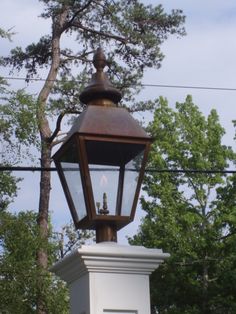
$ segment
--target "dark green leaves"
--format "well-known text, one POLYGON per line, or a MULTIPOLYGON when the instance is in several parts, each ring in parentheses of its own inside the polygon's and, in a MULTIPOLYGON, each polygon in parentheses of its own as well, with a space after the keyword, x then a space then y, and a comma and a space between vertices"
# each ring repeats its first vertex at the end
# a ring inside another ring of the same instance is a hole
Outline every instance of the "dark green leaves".
POLYGON ((52 258, 55 250, 52 241, 47 243, 41 238, 36 221, 36 214, 32 212, 21 212, 18 214, 12 214, 0 211, 0 300, 0 312, 5 313, 36 313, 36 305, 39 294, 37 290, 37 284, 40 279, 41 284, 40 289, 40 294, 43 298, 45 307, 49 313, 55 314, 60 313, 64 314, 68 313, 68 298, 65 284, 57 279, 52 275, 38 267, 36 263, 35 257, 39 248, 44 247, 47 251, 50 257, 51 262, 56 260, 52 258))
POLYGON ((38 73, 40 69, 51 65, 53 52, 52 38, 61 40, 62 35, 69 34, 75 42, 63 49, 57 51, 60 62, 60 75, 69 74, 76 68, 81 72, 81 65, 85 66, 87 74, 90 66, 91 70, 91 55, 97 47, 102 46, 109 60, 109 74, 112 74, 117 87, 122 89, 126 96, 126 101, 133 100, 132 96, 137 94, 140 89, 140 84, 145 68, 159 68, 164 57, 161 51, 161 44, 171 35, 183 36, 185 34, 184 25, 185 18, 181 10, 174 10, 170 13, 166 13, 161 5, 154 6, 150 5, 145 5, 141 2, 136 0, 128 1, 121 0, 117 1, 103 0, 98 2, 93 0, 88 1, 66 0, 41 0, 45 5, 45 11, 41 16, 52 19, 52 34, 42 37, 38 43, 34 43, 27 46, 25 50, 19 47, 12 50, 10 56, 2 59, 5 65, 10 65, 18 71, 24 68, 27 72, 27 80, 38 73))
POLYGON ((2 100, 2 104, 0 107, 0 136, 2 139, 2 148, 1 155, 2 161, 4 160, 9 162, 14 160, 16 163, 18 158, 22 157, 25 154, 30 156, 30 146, 38 146, 38 131, 36 117, 36 102, 33 96, 25 93, 24 90, 18 90, 20 91, 8 93, 2 100))
MULTIPOLYGON (((228 278, 236 276, 235 268, 236 254, 235 244, 236 238, 236 182, 234 174, 227 177, 221 173, 163 173, 153 172, 146 175, 144 187, 148 197, 142 197, 142 206, 146 213, 139 232, 132 242, 150 247, 158 247, 171 254, 170 259, 153 274, 151 283, 152 299, 153 307, 160 313, 188 314, 235 313, 236 297, 235 285, 228 278)), ((215 110, 212 110, 206 119, 188 95, 184 103, 177 103, 175 110, 171 109, 165 99, 161 99, 157 102, 153 120, 148 127, 148 131, 155 138, 149 160, 149 167, 156 169, 215 170, 224 170, 235 162, 236 156, 231 147, 227 147, 221 143, 225 132, 219 122, 219 118, 215 110)))
POLYGON ((21 47, 17 47, 11 50, 11 56, 9 57, 2 58, 2 65, 10 65, 14 69, 20 71, 24 67, 27 72, 27 79, 29 80, 32 76, 36 74, 39 69, 46 67, 48 67, 50 61, 51 55, 51 40, 50 36, 45 36, 40 39, 38 43, 33 43, 26 47, 25 52, 21 47))

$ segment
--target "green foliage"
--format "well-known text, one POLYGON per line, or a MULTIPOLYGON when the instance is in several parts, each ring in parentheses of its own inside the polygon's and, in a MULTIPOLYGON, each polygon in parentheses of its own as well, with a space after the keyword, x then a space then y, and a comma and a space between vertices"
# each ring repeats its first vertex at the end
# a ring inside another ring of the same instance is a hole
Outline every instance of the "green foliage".
POLYGON ((0 212, 0 300, 0 313, 18 313, 23 314, 36 313, 36 306, 39 295, 43 297, 45 307, 50 314, 56 313, 60 313, 64 314, 68 313, 68 299, 67 290, 64 283, 59 280, 49 273, 37 266, 35 257, 39 248, 45 247, 50 257, 49 260, 51 263, 55 262, 56 246, 54 242, 45 243, 45 240, 41 239, 39 234, 38 227, 36 223, 36 214, 32 212, 21 212, 18 214, 12 214, 5 212, 0 212), (37 290, 39 279, 40 281, 40 291, 37 290))
POLYGON ((84 69, 78 76, 74 77, 73 75, 67 74, 68 75, 63 74, 60 80, 53 87, 49 101, 48 110, 48 115, 58 115, 62 112, 67 111, 81 111, 84 109, 84 105, 79 101, 79 96, 86 84, 88 78, 88 74, 84 69), (62 95, 59 98, 58 95, 62 95))
MULTIPOLYGON (((11 51, 10 56, 0 59, 1 66, 9 66, 18 71, 26 70, 27 80, 39 74, 41 70, 48 70, 47 78, 42 88, 38 93, 37 99, 21 90, 15 93, 2 94, 0 110, 0 132, 1 140, 4 144, 2 152, 2 161, 14 163, 28 155, 33 144, 38 148, 38 135, 40 135, 40 143, 41 153, 40 160, 42 168, 50 166, 52 146, 58 141, 51 137, 50 119, 67 109, 83 109, 77 98, 82 87, 90 80, 92 71, 92 57, 95 51, 101 44, 108 58, 108 73, 112 78, 114 83, 126 95, 123 99, 123 105, 131 106, 132 111, 144 110, 153 108, 153 103, 136 102, 135 98, 141 88, 141 79, 146 68, 159 68, 164 57, 160 49, 163 42, 171 35, 181 36, 185 34, 183 26, 185 18, 181 10, 174 10, 169 14, 164 11, 161 5, 156 6, 146 5, 137 0, 121 0, 117 1, 105 0, 40 0, 44 5, 44 11, 42 17, 51 19, 51 30, 37 42, 29 45, 24 49, 17 47, 11 51), (73 48, 73 44, 68 48, 61 47, 62 39, 66 34, 77 43, 77 47, 73 48)), ((31 221, 25 216, 23 221, 15 217, 6 217, 14 220, 15 225, 10 232, 12 239, 16 236, 15 245, 24 252, 23 243, 32 245, 26 251, 30 263, 20 254, 22 263, 16 263, 7 271, 14 280, 5 280, 4 274, 0 277, 3 288, 2 302, 11 313, 33 313, 38 305, 43 303, 50 313, 65 313, 63 308, 64 298, 57 288, 61 282, 51 279, 50 275, 35 265, 35 261, 30 254, 43 253, 37 255, 38 263, 42 266, 47 265, 47 259, 53 260, 54 256, 49 249, 51 242, 47 243, 48 238, 47 233, 48 213, 50 186, 50 173, 41 172, 40 197, 38 222, 41 234, 45 235, 44 239, 38 238, 38 230, 29 233, 15 234, 18 229, 17 222, 20 229, 25 230, 24 221, 35 230, 33 222, 36 217, 31 221), (23 277, 17 277, 17 265, 22 266, 21 271, 23 277), (29 278, 23 276, 25 268, 31 272, 29 278), (35 279, 41 280, 40 289, 38 283, 35 279), (14 307, 13 300, 18 308, 14 307), (12 298, 8 298, 11 292, 12 298)), ((11 255, 16 262, 15 246, 4 246, 4 268, 11 255)), ((64 230, 69 239, 67 243, 68 249, 77 245, 76 237, 68 230, 64 230)), ((60 254, 64 255, 65 251, 59 247, 60 254)))
POLYGON ((21 180, 20 179, 16 179, 9 171, 3 171, 5 172, 0 172, 0 212, 5 210, 6 209, 8 204, 12 201, 13 197, 16 196, 17 187, 17 183, 21 180))
POLYGON ((90 243, 94 242, 94 232, 90 230, 75 230, 74 224, 72 221, 71 223, 66 225, 61 228, 60 232, 53 232, 54 236, 55 243, 57 243, 57 254, 55 258, 60 259, 64 257, 72 251, 76 249, 89 242, 90 243))
POLYGON ((93 0, 88 1, 68 0, 41 0, 44 5, 44 11, 41 16, 52 20, 52 34, 43 36, 38 42, 28 45, 24 50, 18 46, 12 50, 10 56, 1 59, 4 65, 9 65, 19 71, 23 68, 27 71, 27 79, 38 73, 40 69, 49 67, 52 61, 53 54, 52 47, 52 38, 59 39, 63 34, 68 35, 76 41, 77 46, 74 50, 72 45, 59 51, 60 65, 59 70, 60 76, 65 82, 65 76, 73 82, 77 81, 77 84, 71 84, 69 93, 67 84, 61 93, 61 85, 56 89, 59 93, 57 98, 59 102, 62 95, 67 104, 71 104, 72 98, 74 106, 78 105, 78 93, 82 82, 89 79, 91 75, 91 60, 95 49, 101 45, 108 57, 109 68, 108 73, 118 88, 120 88, 125 96, 123 100, 125 103, 130 100, 135 101, 134 97, 140 89, 141 79, 146 68, 159 68, 164 57, 160 49, 162 43, 171 35, 183 36, 185 31, 183 26, 185 19, 181 10, 174 10, 169 13, 164 12, 162 5, 153 6, 144 4, 137 0, 121 0, 117 1, 103 0, 98 2, 93 0), (66 14, 66 19, 62 24, 62 17, 66 14), (79 73, 74 74, 77 68, 79 73), (73 100, 72 95, 76 96, 73 100))
POLYGON ((11 30, 5 30, 2 28, 0 28, 0 38, 8 39, 10 42, 11 40, 12 35, 14 35, 13 31, 12 33, 11 30))
MULTIPOLYGON (((12 201, 13 198, 16 194, 17 188, 17 184, 20 180, 21 179, 17 179, 8 171, 4 171, 6 172, 0 172, 0 211, 2 211, 6 209, 8 204, 12 201)), ((0 165, 2 166, 7 165, 3 162, 6 156, 2 156, 4 155, 4 142, 6 137, 7 139, 8 126, 7 122, 4 120, 2 115, 0 115, 0 128, 1 150, 1 161, 0 165)), ((0 99, 5 97, 8 93, 7 86, 8 88, 8 86, 7 82, 0 77, 0 92, 1 96, 0 99)), ((6 158, 6 163, 10 160, 6 158)), ((1 108, 0 106, 0 110, 1 112, 1 108)))
POLYGON ((28 47, 27 46, 24 52, 21 47, 17 47, 13 49, 12 48, 11 54, 12 52, 12 57, 6 57, 4 62, 8 63, 14 68, 19 71, 24 67, 28 72, 28 76, 31 76, 37 74, 37 72, 36 68, 44 68, 49 66, 49 64, 51 56, 51 39, 49 36, 47 36, 40 38, 39 42, 35 44, 35 43, 30 44, 28 47))
MULTIPOLYGON (((236 309, 236 291, 234 283, 230 278, 235 278, 236 274, 235 268, 236 258, 235 242, 236 238, 236 195, 235 191, 236 177, 232 175, 227 177, 221 173, 197 173, 189 172, 183 173, 153 172, 146 175, 144 187, 148 197, 142 197, 142 206, 146 213, 138 234, 131 240, 131 244, 141 244, 148 247, 159 247, 172 255, 151 277, 151 289, 153 310, 159 313, 190 314, 223 313, 234 314, 236 309)), ((174 169, 223 170, 235 161, 235 154, 230 147, 222 145, 224 130, 220 124, 216 111, 212 110, 206 120, 189 95, 185 102, 176 104, 176 111, 170 108, 166 100, 161 98, 157 103, 153 121, 148 125, 148 130, 155 140, 153 144, 148 166, 157 169, 174 169)))
POLYGON ((0 107, 0 137, 3 144, 3 148, 1 152, 1 156, 2 160, 6 160, 8 162, 16 163, 19 159, 25 156, 29 157, 32 146, 37 147, 39 144, 38 133, 38 129, 36 117, 36 101, 33 96, 28 94, 23 90, 19 90, 16 92, 5 92, 0 99, 2 103, 0 107))

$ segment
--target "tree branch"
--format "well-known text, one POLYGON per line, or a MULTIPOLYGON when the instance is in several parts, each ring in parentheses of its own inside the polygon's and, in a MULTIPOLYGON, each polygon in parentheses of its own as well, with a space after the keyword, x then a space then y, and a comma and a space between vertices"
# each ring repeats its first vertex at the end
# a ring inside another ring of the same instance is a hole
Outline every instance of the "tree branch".
POLYGON ((59 140, 54 140, 52 144, 51 143, 51 147, 55 147, 55 146, 64 142, 66 138, 66 136, 61 139, 59 140))
POLYGON ((190 183, 190 184, 192 187, 195 193, 196 199, 200 205, 203 211, 204 209, 205 211, 206 204, 203 204, 201 199, 199 198, 197 190, 191 178, 189 176, 188 179, 190 183))
POLYGON ((65 110, 64 112, 60 113, 60 114, 57 119, 56 126, 56 127, 52 134, 48 139, 48 143, 51 143, 51 145, 53 141, 56 137, 61 128, 61 124, 62 120, 66 114, 80 114, 81 112, 82 111, 70 110, 65 110))
POLYGON ((66 23, 65 24, 63 28, 62 32, 64 31, 70 27, 71 27, 73 23, 77 16, 90 6, 94 0, 89 0, 83 7, 76 11, 70 20, 66 23))
POLYGON ((61 60, 61 62, 66 62, 70 60, 79 60, 83 62, 89 63, 93 62, 85 57, 88 56, 90 54, 94 53, 94 51, 90 51, 79 56, 71 55, 67 54, 65 51, 61 51, 61 55, 67 58, 68 59, 61 60))
POLYGON ((53 34, 52 37, 52 61, 48 75, 44 85, 41 90, 38 96, 38 101, 39 107, 37 112, 37 116, 41 137, 45 140, 51 137, 51 132, 48 121, 45 115, 45 110, 46 102, 51 91, 54 83, 56 79, 60 64, 60 44, 61 28, 66 18, 68 11, 67 7, 60 15, 58 18, 57 24, 54 20, 53 34))
POLYGON ((217 240, 222 241, 220 240, 224 240, 234 235, 236 235, 236 229, 235 231, 228 234, 217 239, 217 240))
MULTIPOLYGON (((223 260, 223 258, 211 258, 207 257, 206 259, 197 259, 195 260, 174 262, 174 265, 185 266, 191 266, 195 264, 202 264, 204 262, 209 262, 213 261, 214 262, 218 262, 223 260)), ((210 281, 212 280, 211 278, 210 281)), ((208 280, 209 282, 209 279, 208 280)))
POLYGON ((100 36, 116 40, 124 44, 127 44, 128 40, 127 38, 115 35, 116 34, 107 33, 89 28, 81 24, 83 23, 80 22, 75 22, 71 23, 72 28, 73 27, 76 27, 93 34, 100 35, 100 36))

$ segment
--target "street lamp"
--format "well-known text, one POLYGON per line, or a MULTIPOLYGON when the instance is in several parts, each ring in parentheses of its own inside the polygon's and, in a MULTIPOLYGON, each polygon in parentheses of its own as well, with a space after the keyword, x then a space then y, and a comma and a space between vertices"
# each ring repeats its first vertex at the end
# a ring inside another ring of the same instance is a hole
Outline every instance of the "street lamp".
POLYGON ((117 241, 117 231, 132 221, 134 217, 148 153, 151 143, 151 139, 126 109, 117 107, 117 103, 121 100, 121 93, 112 86, 103 70, 106 65, 106 60, 102 50, 99 47, 94 56, 93 63, 97 71, 93 76, 91 82, 80 95, 80 101, 88 106, 79 116, 72 127, 65 141, 53 157, 64 191, 70 209, 76 229, 96 229, 96 242, 109 241, 117 241))

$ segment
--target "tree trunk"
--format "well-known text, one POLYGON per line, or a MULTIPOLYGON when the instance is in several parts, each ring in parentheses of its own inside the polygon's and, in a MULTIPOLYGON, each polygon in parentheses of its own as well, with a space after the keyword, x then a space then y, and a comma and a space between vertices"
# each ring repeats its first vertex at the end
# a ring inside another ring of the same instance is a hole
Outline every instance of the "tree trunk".
MULTIPOLYGON (((207 307, 208 299, 208 253, 206 248, 204 251, 202 270, 202 314, 208 314, 208 305, 207 307)), ((204 206, 202 208, 202 213, 203 219, 201 231, 202 231, 203 236, 203 238, 206 233, 206 230, 208 222, 207 220, 206 213, 207 204, 207 200, 206 198, 204 206)), ((208 195, 210 194, 208 191, 208 195)))
POLYGON ((204 314, 208 314, 208 305, 207 307, 208 299, 208 271, 207 258, 207 254, 205 254, 203 264, 203 279, 202 300, 202 313, 204 314))
MULTIPOLYGON (((40 188, 39 205, 38 220, 38 224, 40 229, 40 233, 43 239, 47 239, 48 237, 48 214, 49 202, 51 186, 50 182, 51 180, 51 175, 50 171, 43 171, 41 172, 40 183, 40 188)), ((44 168, 50 168, 51 164, 51 148, 48 144, 44 143, 42 144, 41 155, 41 167, 44 168)), ((38 262, 45 270, 47 267, 47 255, 45 251, 44 253, 41 249, 38 253, 38 262)))
MULTIPOLYGON (((60 64, 60 40, 66 21, 68 8, 65 6, 63 11, 57 16, 53 17, 52 27, 53 31, 52 38, 52 60, 49 72, 45 83, 38 97, 38 105, 37 116, 38 124, 41 140, 41 168, 50 168, 51 164, 51 154, 52 146, 50 139, 52 132, 50 128, 46 112, 46 103, 52 89, 57 76, 60 64)), ((40 192, 39 201, 38 220, 37 220, 40 232, 43 242, 47 243, 48 239, 48 218, 49 204, 51 185, 51 176, 50 171, 42 171, 40 181, 40 192)), ((37 253, 37 264, 41 272, 42 276, 39 276, 37 290, 38 288, 37 313, 40 314, 47 314, 47 310, 45 304, 41 288, 42 288, 42 279, 45 271, 47 271, 48 263, 48 255, 46 247, 40 247, 37 253)))
MULTIPOLYGON (((51 185, 50 183, 51 179, 51 175, 50 171, 41 171, 40 185, 39 208, 38 216, 38 220, 37 220, 39 228, 42 241, 46 245, 48 241, 48 212, 50 195, 51 185)), ((43 278, 48 266, 48 255, 46 246, 38 249, 37 256, 37 264, 39 268, 39 273, 37 287, 37 314, 46 314, 47 312, 44 299, 46 297, 42 294, 44 282, 43 278)), ((41 168, 50 168, 51 162, 51 146, 43 141, 41 151, 41 168)))

